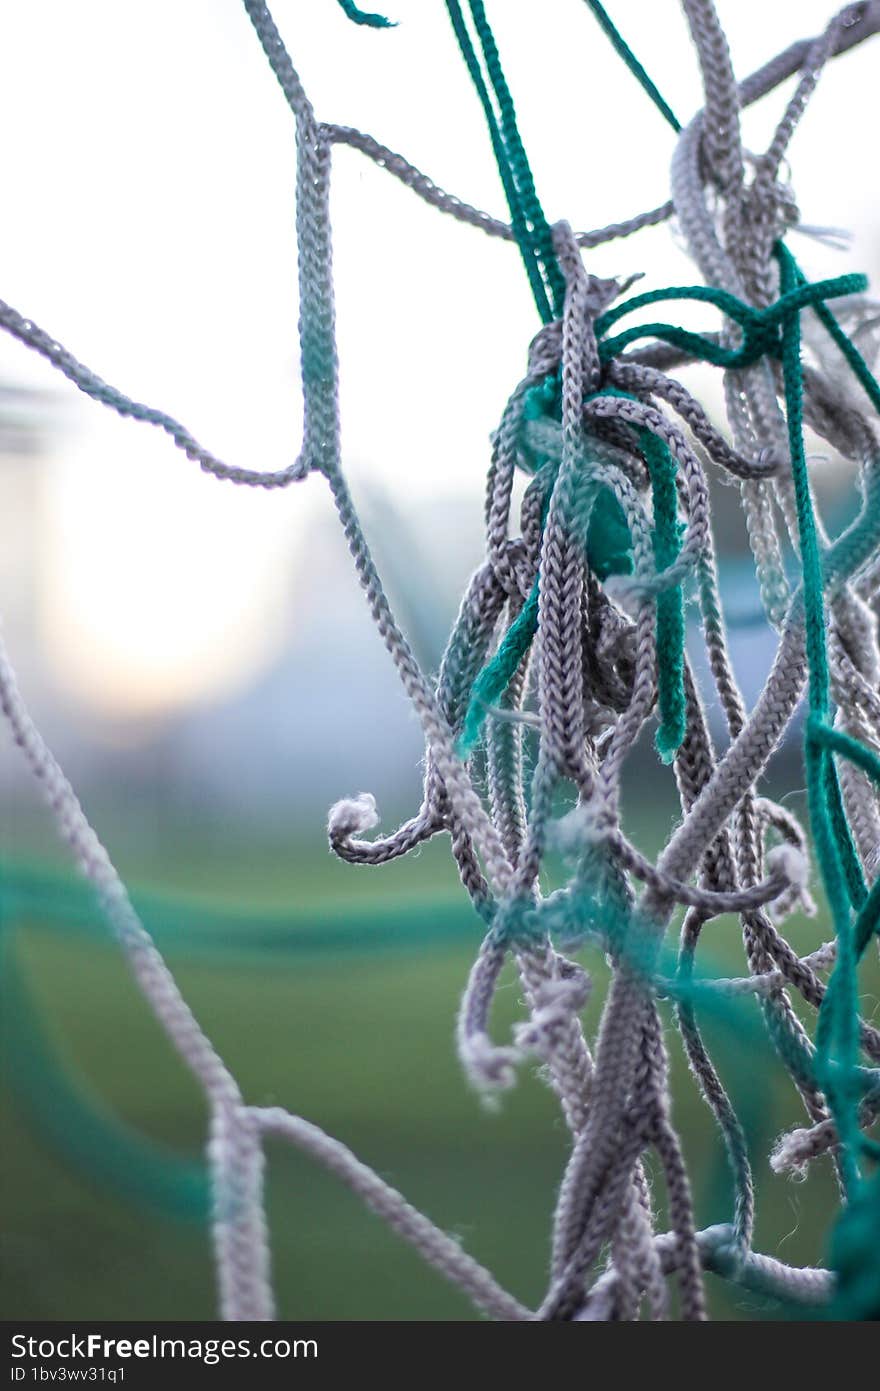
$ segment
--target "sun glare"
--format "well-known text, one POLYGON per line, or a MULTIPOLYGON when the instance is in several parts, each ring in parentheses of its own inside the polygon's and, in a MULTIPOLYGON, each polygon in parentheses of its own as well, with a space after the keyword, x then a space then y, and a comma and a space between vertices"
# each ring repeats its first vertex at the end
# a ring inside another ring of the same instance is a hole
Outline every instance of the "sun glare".
POLYGON ((54 466, 48 493, 48 518, 42 558, 42 618, 47 646, 58 675, 76 696, 93 708, 118 715, 152 716, 210 696, 215 698, 246 682, 273 657, 289 633, 290 599, 302 508, 278 507, 278 499, 209 482, 173 457, 174 480, 155 470, 155 459, 136 460, 137 443, 123 461, 104 457, 85 461, 72 452, 54 466))

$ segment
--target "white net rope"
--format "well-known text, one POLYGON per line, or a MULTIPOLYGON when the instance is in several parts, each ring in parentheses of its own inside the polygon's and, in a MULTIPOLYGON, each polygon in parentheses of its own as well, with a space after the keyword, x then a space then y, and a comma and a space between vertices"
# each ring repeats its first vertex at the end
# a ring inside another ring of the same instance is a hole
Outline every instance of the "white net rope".
MULTIPOLYGON (((838 1115, 815 1076, 815 1047, 789 996, 819 1008, 838 952, 832 940, 800 958, 778 928, 791 909, 810 906, 806 835, 790 811, 756 794, 757 784, 802 700, 809 675, 804 596, 785 574, 783 547, 801 545, 779 364, 766 356, 724 371, 731 440, 668 370, 688 357, 687 347, 659 341, 603 356, 596 327, 625 287, 589 275, 580 251, 674 216, 705 283, 760 311, 773 305, 781 291, 773 247, 798 214, 778 172, 789 138, 827 61, 880 29, 877 4, 847 6, 819 39, 795 44, 738 86, 712 0, 683 0, 704 77, 706 105, 677 139, 669 204, 598 231, 574 235, 564 222, 553 227, 553 249, 564 283, 563 309, 532 341, 526 374, 511 395, 494 438, 486 506, 486 559, 469 584, 437 678, 422 670, 391 611, 341 470, 329 200, 332 145, 342 142, 364 153, 437 208, 495 237, 512 238, 511 227, 444 192, 406 160, 360 131, 318 121, 266 5, 243 2, 296 124, 303 446, 288 467, 269 473, 221 462, 174 419, 112 387, 30 320, 0 301, 0 324, 86 393, 124 416, 159 426, 203 471, 233 483, 278 489, 318 472, 327 482, 371 613, 422 725, 428 755, 421 809, 394 833, 368 840, 379 818, 367 793, 331 808, 330 846, 352 863, 385 863, 443 831, 487 932, 464 993, 456 1037, 467 1076, 487 1094, 509 1087, 522 1063, 537 1059, 558 1095, 572 1142, 554 1216, 551 1275, 541 1306, 531 1310, 336 1139, 281 1107, 252 1107, 192 1013, 67 780, 27 712, 8 658, 0 654, 0 702, 7 721, 155 1016, 202 1089, 210 1109, 209 1159, 220 1317, 263 1321, 275 1315, 263 1195, 264 1137, 277 1135, 328 1168, 490 1317, 505 1320, 667 1317, 673 1276, 683 1318, 705 1318, 705 1269, 755 1290, 812 1306, 832 1298, 831 1272, 790 1266, 753 1251, 754 1199, 745 1134, 695 1021, 695 999, 757 997, 772 1040, 802 1099, 807 1122, 780 1143, 773 1165, 790 1170, 830 1151, 847 1186, 838 1115), (681 724, 664 758, 674 763, 683 816, 655 865, 630 842, 620 825, 620 775, 638 737, 658 706, 658 612, 684 581, 693 585, 713 684, 731 734, 724 753, 714 747, 697 682, 683 656, 681 710, 660 716, 681 724), (777 656, 760 699, 747 713, 728 658, 714 556, 705 461, 738 479, 766 615, 778 632, 777 656), (697 1231, 684 1152, 671 1115, 666 1046, 656 1001, 670 995, 692 1069, 724 1137, 735 1190, 731 1223, 697 1231), (741 914, 748 973, 688 988, 701 931, 712 917, 741 914), (797 90, 750 181, 739 132, 739 110, 797 73, 797 90), (499 973, 514 958, 529 1011, 507 1044, 492 1039, 489 1016, 499 973), (591 986, 586 969, 562 953, 586 945, 607 955, 613 970, 597 1038, 588 1042, 581 1017, 591 986), (601 504, 625 527, 629 574, 594 568, 589 527, 601 504), (658 446, 670 464, 675 553, 658 565, 659 492, 648 474, 658 446), (543 897, 538 877, 548 849, 561 848, 574 866, 568 886, 543 897), (643 1162, 652 1149, 664 1178, 670 1229, 661 1233, 643 1162), (662 955, 666 929, 677 907, 685 909, 677 964, 662 955), (476 682, 492 663, 510 668, 491 700, 476 682), (485 779, 477 781, 469 720, 485 739, 485 779), (578 807, 559 820, 554 799, 563 784, 575 789, 578 807), (515 474, 530 473, 517 528, 512 517, 515 474), (525 732, 538 735, 533 768, 524 755, 525 732), (558 411, 535 408, 551 383, 558 411)), ((833 541, 819 525, 836 730, 880 751, 880 657, 874 604, 880 582, 880 472, 875 428, 865 405, 838 389, 839 365, 823 341, 804 370, 803 411, 810 426, 860 467, 862 507, 855 521, 833 541)), ((845 763, 841 791, 860 871, 870 885, 880 860, 880 806, 869 768, 845 763)), ((858 1126, 868 1127, 880 1108, 880 1032, 859 1021, 858 1126)), ((852 292, 834 306, 862 347, 875 307, 852 292)), ((703 340, 733 351, 743 328, 727 317, 722 332, 703 340)))

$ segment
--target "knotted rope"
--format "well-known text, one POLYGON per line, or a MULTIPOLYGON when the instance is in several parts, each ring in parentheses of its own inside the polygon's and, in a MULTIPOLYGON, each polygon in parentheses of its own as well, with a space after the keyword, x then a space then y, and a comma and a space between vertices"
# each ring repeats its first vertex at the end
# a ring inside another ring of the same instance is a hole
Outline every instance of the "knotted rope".
MULTIPOLYGON (((706 1317, 702 1270, 800 1305, 841 1301, 878 1258, 861 1247, 857 1214, 876 1212, 875 1144, 864 1133, 880 1109, 880 1033, 858 1014, 857 968, 880 919, 880 712, 875 602, 880 582, 880 387, 836 307, 862 303, 866 280, 855 274, 809 283, 785 243, 798 211, 778 176, 782 156, 826 62, 880 28, 877 4, 848 5, 819 39, 795 45, 738 86, 712 0, 683 0, 706 88, 704 110, 683 128, 600 4, 589 8, 677 135, 670 205, 591 234, 545 218, 483 0, 445 0, 455 37, 480 101, 510 213, 510 226, 460 201, 366 134, 318 122, 266 5, 245 0, 245 8, 295 120, 305 436, 295 462, 273 474, 223 464, 174 419, 112 388, 30 321, 0 302, 0 324, 96 400, 162 429, 208 473, 238 483, 277 488, 317 471, 327 479, 368 605, 426 734, 423 805, 397 831, 368 840, 379 814, 368 793, 341 801, 329 812, 330 847, 352 863, 381 864, 447 832, 464 886, 486 927, 458 1014, 457 1040, 466 1073, 484 1094, 510 1086, 526 1059, 538 1059, 559 1099, 572 1141, 554 1218, 550 1282, 537 1311, 528 1309, 337 1141, 283 1109, 249 1107, 186 1005, 58 766, 27 715, 5 656, 0 663, 1 706, 154 1011, 209 1098, 215 1248, 224 1318, 271 1318, 273 1309, 262 1195, 263 1135, 278 1134, 329 1167, 491 1317, 562 1319, 667 1317, 669 1276, 677 1280, 683 1318, 706 1317), (469 583, 436 680, 423 673, 394 618, 351 501, 341 467, 328 193, 331 147, 342 142, 363 151, 443 211, 518 245, 542 324, 493 438, 486 499, 486 560, 469 583), (779 1143, 773 1164, 793 1169, 830 1150, 849 1206, 835 1245, 836 1272, 794 1268, 753 1251, 754 1191, 745 1131, 699 1029, 700 1008, 754 997, 809 1123, 779 1143), (718 590, 706 465, 738 480, 767 618, 780 632, 776 659, 758 703, 747 713, 730 664, 718 590), (692 1070, 721 1132, 733 1186, 729 1225, 698 1230, 683 1144, 675 1128, 659 999, 670 998, 692 1070), (807 836, 789 811, 757 795, 757 785, 807 689, 804 751, 812 837, 833 921, 835 939, 800 957, 779 930, 786 914, 810 901, 807 836), (704 283, 626 296, 626 286, 589 275, 580 249, 664 219, 673 209, 704 283), (621 776, 640 733, 657 714, 656 749, 675 774, 683 816, 656 864, 629 841, 621 821, 621 776), (805 423, 860 467, 861 511, 838 537, 827 536, 814 506, 804 443, 805 423), (750 182, 739 130, 740 108, 795 72, 800 82, 750 182), (694 969, 705 924, 728 911, 741 915, 747 975, 701 982, 694 969), (733 439, 729 441, 667 367, 696 359, 722 369, 733 439), (730 744, 715 749, 687 645, 686 605, 692 599, 730 744), (528 1012, 507 1044, 492 1040, 492 999, 508 958, 515 960, 528 1012), (613 967, 598 1036, 588 1043, 581 1018, 592 980, 572 952, 601 951, 613 967), (721 314, 721 328, 698 333, 667 321, 619 324, 650 306, 684 301, 702 303, 721 314), (652 1150, 665 1182, 670 1231, 659 1233, 644 1160, 652 1150), (839 402, 828 364, 838 353, 865 396, 860 406, 839 402), (550 850, 563 852, 572 871, 566 886, 546 895, 540 878, 550 850), (811 313, 826 332, 827 346, 803 361, 802 318, 811 313), (813 1040, 792 1004, 792 990, 819 1013, 813 1040), (684 907, 677 960, 664 945, 668 922, 684 907), (517 471, 527 475, 517 526, 512 508, 517 471), (792 584, 781 559, 789 548, 801 572, 792 584)), ((348 18, 377 29, 389 21, 339 0, 348 18)))

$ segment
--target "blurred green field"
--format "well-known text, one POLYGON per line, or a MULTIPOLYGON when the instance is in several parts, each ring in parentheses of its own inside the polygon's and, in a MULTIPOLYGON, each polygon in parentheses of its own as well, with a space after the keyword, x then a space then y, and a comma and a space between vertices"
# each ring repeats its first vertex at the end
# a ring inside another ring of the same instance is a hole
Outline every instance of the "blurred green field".
MULTIPOLYGON (((463 1080, 453 1047, 454 1014, 479 932, 440 842, 409 861, 366 872, 337 864, 316 846, 289 853, 257 846, 245 856, 180 841, 180 854, 164 853, 162 865, 126 865, 134 884, 149 878, 200 909, 205 902, 272 914, 275 926, 254 935, 246 911, 231 915, 222 951, 198 945, 196 932, 179 933, 155 896, 144 907, 189 1002, 254 1104, 284 1104, 340 1138, 485 1263, 525 1302, 539 1301, 546 1275, 550 1216, 568 1145, 554 1097, 539 1079, 526 1073, 497 1111, 488 1112, 463 1080)), ((114 947, 80 923, 61 925, 8 907, 4 917, 5 1044, 3 1086, 2 1307, 6 1318, 205 1319, 215 1315, 208 1232, 194 1211, 179 1216, 138 1187, 137 1159, 102 1167, 41 1083, 15 1022, 15 970, 21 969, 40 1021, 72 1081, 115 1123, 185 1159, 198 1161, 206 1124, 202 1100, 138 996, 114 947)), ((475 1317, 467 1303, 334 1180, 282 1145, 270 1145, 268 1211, 280 1316, 297 1319, 457 1319, 475 1317)), ((731 1016, 706 1021, 706 1033, 747 1127, 759 1186, 758 1246, 793 1262, 821 1260, 836 1197, 829 1164, 822 1160, 803 1184, 772 1176, 765 1157, 775 1135, 801 1118, 762 1032, 757 1005, 748 1000, 731 1016)), ((676 1119, 683 1133, 702 1224, 728 1218, 726 1175, 719 1138, 687 1072, 675 1031, 669 1027, 676 1119)), ((714 1313, 725 1318, 780 1317, 779 1308, 711 1282, 714 1313)), ((735 922, 720 918, 706 943, 715 970, 736 971, 742 954, 735 922)), ((511 973, 500 993, 495 1032, 500 1039, 519 1008, 519 991, 511 973)), ((604 964, 587 950, 581 956, 597 981, 589 1012, 594 1021, 604 992, 604 964)), ((805 948, 819 941, 815 922, 795 937, 805 948)))

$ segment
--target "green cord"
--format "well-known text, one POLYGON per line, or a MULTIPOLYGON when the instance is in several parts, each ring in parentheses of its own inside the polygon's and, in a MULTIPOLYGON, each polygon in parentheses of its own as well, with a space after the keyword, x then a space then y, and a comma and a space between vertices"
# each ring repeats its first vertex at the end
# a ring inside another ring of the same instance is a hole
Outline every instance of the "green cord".
POLYGON ((3 1045, 3 1077, 21 1111, 34 1125, 41 1137, 89 1182, 120 1197, 148 1207, 166 1217, 206 1222, 210 1215, 210 1181, 204 1163, 178 1155, 124 1123, 63 1060, 52 1039, 40 1028, 40 1011, 7 933, 2 942, 2 1005, 0 1029, 3 1045))
POLYGON ((515 184, 519 190, 522 209, 533 231, 533 250, 545 277, 552 305, 557 316, 562 313, 565 293, 565 284, 553 246, 551 230, 538 199, 533 177, 519 132, 514 104, 503 70, 498 49, 481 0, 469 0, 474 26, 482 47, 486 68, 493 86, 501 115, 501 127, 515 184))
POLYGON ((758 309, 739 299, 729 291, 705 285, 666 287, 632 296, 607 311, 596 320, 596 331, 600 334, 626 314, 660 301, 683 300, 712 303, 745 329, 773 328, 788 319, 793 310, 808 307, 824 299, 863 292, 868 286, 867 276, 857 273, 847 273, 841 276, 809 283, 799 272, 797 282, 776 301, 764 309, 758 309))
MULTIPOLYGON (((456 749, 462 759, 467 758, 478 743, 487 715, 501 700, 537 632, 539 601, 539 580, 536 580, 524 606, 501 641, 493 656, 475 679, 456 749)), ((623 512, 613 494, 603 485, 596 495, 587 530, 587 551, 593 571, 601 580, 612 574, 628 574, 633 567, 629 550, 631 540, 623 512)))
MULTIPOLYGON (((780 295, 776 302, 759 310, 725 291, 703 286, 670 287, 631 297, 596 320, 600 357, 605 363, 633 341, 649 337, 677 344, 696 357, 727 367, 744 367, 770 354, 781 360, 802 567, 809 699, 805 757, 811 827, 838 942, 837 962, 818 1015, 814 1076, 826 1094, 841 1137, 841 1165, 848 1192, 854 1193, 860 1185, 857 1069, 859 1044, 857 962, 880 920, 880 881, 868 892, 843 803, 834 754, 844 755, 880 781, 880 759, 831 726, 822 559, 810 492, 804 437, 800 312, 812 306, 876 409, 880 412, 880 388, 854 344, 841 328, 825 300, 865 290, 866 277, 851 274, 809 284, 785 246, 779 243, 774 251, 780 263, 780 295), (640 324, 609 337, 608 330, 625 315, 658 302, 679 300, 710 303, 743 330, 739 348, 726 348, 706 337, 671 324, 640 324)), ((665 762, 671 761, 685 734, 684 655, 685 627, 681 585, 659 592, 657 599, 658 752, 665 762)), ((538 623, 539 579, 520 614, 474 684, 458 747, 466 758, 477 742, 489 706, 501 697, 535 637, 538 623)), ((651 476, 654 508, 654 551, 658 572, 670 567, 680 550, 674 461, 666 445, 646 430, 636 431, 651 476)))
POLYGON ((596 19, 619 55, 658 109, 677 134, 683 129, 681 124, 646 71, 615 26, 607 12, 598 0, 586 0, 596 19))
MULTIPOLYGON (((789 403, 789 429, 805 574, 805 601, 808 613, 811 714, 824 720, 828 707, 828 669, 825 648, 821 566, 803 451, 802 420, 803 377, 800 362, 799 311, 809 306, 825 312, 825 299, 862 291, 868 283, 863 275, 849 274, 808 284, 784 246, 777 253, 789 259, 777 302, 758 310, 726 291, 704 286, 672 286, 633 296, 596 319, 600 356, 605 362, 636 338, 657 337, 680 344, 696 357, 730 367, 747 365, 770 353, 781 358, 787 368, 786 397, 789 403), (738 349, 725 349, 705 336, 667 324, 641 324, 609 338, 606 331, 627 314, 661 301, 684 301, 711 303, 743 329, 743 341, 738 349)), ((660 592, 657 599, 658 751, 665 762, 672 761, 685 733, 684 656, 685 629, 683 591, 679 585, 660 592)), ((843 893, 842 901, 860 910, 866 903, 867 891, 843 805, 834 762, 820 751, 814 760, 816 814, 825 818, 829 829, 821 862, 843 893)), ((458 745, 460 756, 467 757, 476 745, 489 707, 501 698, 537 631, 538 583, 494 655, 476 678, 458 745)), ((651 473, 655 522, 654 549, 659 572, 674 562, 680 547, 674 460, 663 442, 647 430, 639 430, 640 449, 651 473)), ((880 407, 880 390, 857 351, 828 310, 828 327, 869 394, 876 393, 880 407)), ((597 394, 625 396, 622 392, 608 389, 597 394)))
POLYGON ((752 365, 768 354, 782 357, 781 328, 794 312, 808 306, 819 306, 822 300, 865 291, 868 282, 864 275, 849 274, 831 279, 797 285, 766 309, 757 310, 726 291, 704 286, 669 287, 633 296, 596 319, 600 356, 604 362, 617 355, 632 342, 649 337, 671 343, 698 358, 728 369, 752 365), (726 348, 703 335, 666 323, 650 323, 636 325, 610 338, 605 336, 610 327, 626 314, 658 302, 680 300, 711 303, 743 329, 743 339, 739 348, 726 348))
MULTIPOLYGON (((793 311, 785 317, 782 328, 782 366, 802 568, 808 674, 809 714, 805 744, 805 762, 811 827, 837 937, 837 962, 817 1019, 817 1074, 823 1085, 842 1140, 841 1168, 848 1191, 854 1193, 860 1177, 855 1158, 859 1131, 856 1104, 849 1081, 858 1062, 858 1002, 850 895, 828 789, 836 775, 827 746, 809 735, 812 723, 826 724, 829 706, 829 675, 825 630, 822 566, 810 491, 803 435, 803 373, 799 314, 793 311)), ((776 246, 783 300, 797 284, 800 276, 789 251, 780 243, 776 246)))
MULTIPOLYGON (((561 300, 553 304, 548 293, 548 283, 552 284, 554 299, 558 298, 556 289, 561 283, 561 274, 553 256, 542 269, 539 243, 544 244, 541 235, 536 239, 534 227, 530 227, 526 207, 527 202, 541 225, 548 226, 538 203, 531 174, 516 124, 514 109, 493 40, 489 49, 495 56, 491 66, 505 99, 499 95, 499 85, 496 90, 505 133, 500 126, 458 0, 446 0, 446 5, 458 44, 484 112, 497 165, 510 211, 512 228, 523 260, 538 310, 543 322, 548 323, 561 312, 561 300), (517 181, 517 174, 525 183, 525 189, 517 181), (528 193, 530 187, 534 198, 533 205, 528 193), (512 139, 514 151, 508 147, 512 139)), ((488 37, 483 42, 485 55, 491 34, 487 22, 482 26, 488 37)))
MULTIPOLYGON (((656 660, 658 692, 659 725, 655 740, 657 751, 664 764, 672 762, 685 737, 686 727, 686 707, 684 677, 685 627, 683 589, 679 584, 659 592, 656 603, 656 660)), ((654 555, 658 572, 662 572, 676 560, 680 552, 680 528, 677 515, 676 466, 667 444, 647 429, 639 430, 640 448, 651 476, 654 520, 654 555)))
POLYGON ((880 785, 880 757, 867 747, 845 732, 815 721, 810 728, 811 737, 821 740, 830 750, 847 758, 869 777, 880 785))
MULTIPOLYGON (((880 757, 847 733, 812 719, 808 722, 807 737, 812 741, 823 744, 830 752, 847 758, 880 786, 880 757)), ((860 959, 880 920, 880 877, 878 877, 867 895, 863 898, 853 931, 855 958, 860 959)))
MULTIPOLYGON (((482 48, 485 65, 497 101, 501 119, 500 129, 458 1, 447 0, 447 7, 459 46, 483 107, 511 215, 514 230, 541 317, 546 322, 561 315, 565 289, 564 281, 553 247, 551 230, 537 196, 534 180, 518 127, 515 107, 502 66, 499 52, 482 0, 469 0, 472 21, 482 48)), ((674 130, 679 133, 683 127, 598 0, 586 0, 598 22, 634 76, 674 130)), ((348 18, 359 25, 377 28, 393 28, 395 23, 381 14, 362 11, 352 0, 336 0, 348 18)))
POLYGON ((839 851, 850 903, 856 909, 861 908, 867 898, 868 888, 860 864, 845 809, 836 768, 832 758, 825 758, 827 804, 835 840, 839 851))
POLYGON ((466 713, 456 747, 457 752, 462 759, 467 758, 478 742, 489 708, 502 698, 530 647, 538 627, 539 595, 539 581, 536 579, 528 598, 499 645, 492 659, 481 670, 473 684, 466 713))
MULTIPOLYGON (((817 300, 813 307, 817 316, 843 354, 856 378, 862 386, 876 412, 880 415, 880 387, 854 343, 843 330, 827 304, 817 300)), ((799 278, 802 284, 807 283, 803 273, 799 271, 799 278)))
POLYGON ((360 25, 377 28, 386 28, 395 27, 395 22, 388 19, 380 14, 364 12, 351 0, 336 0, 347 17, 354 22, 360 25))
MULTIPOLYGON (((657 598, 656 628, 659 725, 655 743, 663 762, 671 763, 684 738, 686 725, 684 670, 685 621, 683 591, 680 584, 661 591, 657 598)), ((456 748, 460 757, 466 759, 477 745, 489 709, 501 699, 538 631, 540 574, 523 608, 506 633, 491 659, 476 676, 456 748)), ((654 554, 659 572, 671 565, 680 553, 680 526, 677 513, 676 465, 666 443, 648 429, 638 430, 639 446, 651 476, 654 519, 654 554)), ((587 551, 593 571, 603 578, 612 573, 627 573, 632 560, 621 548, 620 528, 629 536, 619 505, 606 488, 598 492, 587 533, 587 551)), ((634 400, 630 394, 609 387, 589 398, 611 396, 634 400)), ((547 490, 541 524, 546 520, 551 489, 547 490)))

